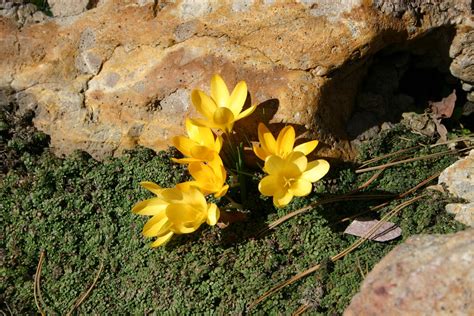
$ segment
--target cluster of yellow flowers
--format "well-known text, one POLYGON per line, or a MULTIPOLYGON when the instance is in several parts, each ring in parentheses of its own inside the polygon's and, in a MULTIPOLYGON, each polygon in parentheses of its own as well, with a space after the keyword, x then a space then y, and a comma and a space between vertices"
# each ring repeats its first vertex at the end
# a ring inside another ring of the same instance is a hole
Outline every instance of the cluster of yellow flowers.
POLYGON ((258 187, 260 192, 266 196, 272 196, 274 205, 278 207, 282 207, 288 204, 294 196, 306 196, 311 192, 312 184, 322 178, 329 171, 329 163, 322 159, 309 162, 306 156, 314 150, 318 144, 317 140, 307 142, 294 147, 295 139, 295 132, 293 126, 287 126, 281 130, 276 140, 264 124, 260 123, 258 127, 258 135, 260 146, 254 146, 253 149, 256 156, 265 162, 263 169, 268 175, 261 180, 258 187))
MULTIPOLYGON (((157 237, 151 246, 156 247, 163 245, 175 234, 184 234, 194 232, 205 222, 214 226, 221 215, 216 203, 207 203, 206 196, 213 193, 216 198, 224 196, 227 192, 229 187, 226 183, 227 174, 220 153, 223 143, 222 133, 230 134, 235 122, 253 113, 256 108, 255 104, 242 112, 247 96, 247 84, 243 81, 239 82, 230 94, 224 81, 219 75, 214 75, 211 80, 211 89, 210 96, 199 90, 192 90, 191 100, 196 109, 204 118, 197 119, 187 118, 185 122, 187 136, 178 136, 173 138, 173 145, 183 154, 184 158, 178 159, 173 158, 174 162, 188 165, 188 171, 194 180, 178 184, 173 188, 163 188, 153 182, 141 182, 142 186, 157 196, 137 203, 132 210, 135 214, 153 216, 144 226, 143 233, 146 237, 157 237)), ((276 140, 264 124, 260 123, 258 127, 259 146, 253 146, 254 153, 265 162, 263 169, 268 175, 259 182, 259 191, 266 196, 272 196, 275 206, 280 207, 287 205, 294 196, 305 196, 311 192, 312 183, 323 177, 329 169, 329 164, 323 159, 308 162, 306 156, 316 148, 318 141, 314 140, 294 147, 295 133, 293 127, 287 126, 281 131, 276 140)))

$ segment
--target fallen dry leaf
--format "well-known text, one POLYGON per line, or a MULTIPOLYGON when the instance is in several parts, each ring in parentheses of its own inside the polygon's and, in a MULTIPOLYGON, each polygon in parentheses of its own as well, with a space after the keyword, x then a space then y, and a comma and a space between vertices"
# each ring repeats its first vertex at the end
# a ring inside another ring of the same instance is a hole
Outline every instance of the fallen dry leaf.
MULTIPOLYGON (((389 241, 401 236, 402 230, 396 224, 389 222, 384 222, 373 234, 367 238, 370 240, 378 241, 380 242, 389 241)), ((366 220, 361 219, 355 220, 345 229, 344 233, 349 234, 356 236, 361 237, 365 236, 372 228, 380 222, 379 220, 366 220)))
POLYGON ((446 128, 441 122, 442 119, 451 117, 453 113, 457 97, 456 96, 456 90, 452 90, 454 91, 448 96, 437 102, 429 102, 430 107, 432 111, 431 117, 436 126, 436 130, 440 136, 439 142, 443 142, 447 140, 447 134, 448 132, 446 128))
POLYGON ((448 96, 437 102, 429 102, 431 108, 434 114, 439 118, 450 118, 452 115, 454 110, 456 99, 457 99, 456 94, 456 90, 452 90, 454 91, 448 96))

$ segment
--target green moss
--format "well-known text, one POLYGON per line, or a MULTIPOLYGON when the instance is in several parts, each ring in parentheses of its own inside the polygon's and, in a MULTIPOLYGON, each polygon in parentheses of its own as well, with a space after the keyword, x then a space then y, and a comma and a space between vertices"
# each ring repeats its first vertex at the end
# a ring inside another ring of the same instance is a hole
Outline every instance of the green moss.
MULTIPOLYGON (((33 298, 33 279, 40 252, 47 251, 42 273, 41 289, 49 313, 65 313, 81 293, 91 284, 100 264, 105 264, 99 281, 90 295, 78 309, 81 314, 119 314, 166 313, 170 314, 245 313, 247 304, 278 283, 334 255, 349 246, 357 238, 342 234, 345 225, 338 220, 365 210, 381 201, 343 202, 323 205, 290 220, 262 238, 253 238, 268 222, 329 194, 348 192, 367 180, 373 173, 357 174, 346 166, 334 166, 327 178, 316 185, 314 194, 309 197, 296 199, 286 208, 274 210, 270 199, 254 194, 248 204, 253 206, 246 222, 235 223, 225 229, 204 226, 196 234, 175 237, 165 248, 149 249, 150 240, 142 238, 141 230, 147 219, 129 212, 134 203, 151 196, 137 184, 144 179, 169 187, 187 178, 184 168, 169 161, 176 151, 156 153, 142 148, 129 152, 121 157, 98 162, 81 152, 64 159, 56 158, 47 151, 31 151, 30 146, 9 146, 18 162, 3 175, 0 191, 0 204, 4 228, 0 243, 4 255, 1 273, 1 298, 16 314, 33 313, 36 309, 33 298)), ((291 313, 302 303, 312 304, 314 313, 324 315, 342 312, 358 289, 364 274, 390 250, 408 236, 420 233, 448 233, 463 229, 443 209, 449 198, 440 194, 431 194, 429 199, 423 200, 403 210, 395 220, 403 228, 403 239, 384 243, 368 242, 335 264, 326 264, 321 271, 285 288, 262 303, 254 310, 257 314, 291 313)), ((435 172, 449 166, 454 157, 420 161, 388 169, 366 191, 402 193, 435 172)), ((432 141, 398 127, 382 135, 364 148, 362 159, 432 141)), ((441 147, 424 148, 418 155, 441 150, 441 147)), ((248 189, 256 193, 256 182, 248 189)))

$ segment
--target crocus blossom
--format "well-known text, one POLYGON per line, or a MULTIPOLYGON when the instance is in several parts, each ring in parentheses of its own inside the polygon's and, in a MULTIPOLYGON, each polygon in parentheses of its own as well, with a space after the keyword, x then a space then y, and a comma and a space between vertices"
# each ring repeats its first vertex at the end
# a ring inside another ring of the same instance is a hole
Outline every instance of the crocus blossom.
POLYGON ((257 157, 265 161, 267 157, 274 155, 284 159, 293 152, 300 152, 307 155, 313 151, 319 143, 316 139, 296 146, 294 148, 295 140, 295 129, 291 126, 285 126, 280 132, 276 140, 266 126, 261 122, 258 127, 258 135, 260 146, 256 145, 253 146, 253 150, 257 157))
POLYGON ((194 162, 189 164, 188 169, 190 174, 194 180, 178 184, 178 186, 194 186, 200 189, 204 195, 213 194, 217 198, 224 196, 226 194, 229 187, 226 183, 226 172, 223 164, 220 158, 218 158, 206 163, 202 162, 194 162))
POLYGON ((201 119, 192 119, 198 125, 205 126, 211 128, 219 129, 227 133, 231 131, 235 122, 253 113, 256 108, 256 104, 242 111, 247 97, 247 86, 245 81, 240 81, 236 86, 230 95, 226 85, 222 77, 216 74, 211 78, 211 91, 210 96, 199 90, 193 90, 191 94, 191 100, 196 109, 205 118, 201 119))
POLYGON ((329 164, 327 161, 320 159, 308 163, 307 158, 302 152, 296 151, 291 153, 284 159, 276 155, 272 155, 267 158, 263 169, 268 175, 261 180, 258 187, 260 192, 266 196, 272 196, 274 205, 278 207, 282 207, 288 204, 294 196, 306 196, 312 191, 312 183, 317 181, 323 177, 329 170, 329 164))
POLYGON ((213 160, 217 157, 222 146, 222 137, 220 136, 215 137, 211 129, 207 127, 199 126, 193 123, 190 119, 186 119, 185 125, 188 137, 178 136, 173 137, 172 141, 174 145, 185 157, 180 159, 172 158, 173 161, 179 163, 188 163, 202 161, 209 161, 213 160))
POLYGON ((153 216, 145 225, 143 229, 143 235, 147 237, 156 237, 156 240, 150 246, 156 247, 166 244, 174 234, 183 234, 195 232, 205 221, 210 225, 215 225, 220 215, 218 207, 212 203, 207 203, 204 195, 198 188, 191 186, 177 186, 173 188, 162 188, 156 184, 151 182, 142 182, 141 185, 146 189, 154 193, 156 197, 137 203, 132 210, 135 214, 153 216))

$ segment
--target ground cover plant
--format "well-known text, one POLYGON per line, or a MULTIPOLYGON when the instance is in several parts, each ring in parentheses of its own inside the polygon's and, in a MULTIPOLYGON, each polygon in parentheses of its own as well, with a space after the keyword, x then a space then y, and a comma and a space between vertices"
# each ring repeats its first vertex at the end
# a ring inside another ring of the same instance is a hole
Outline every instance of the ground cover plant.
MULTIPOLYGON (((54 157, 47 148, 47 137, 31 128, 31 114, 14 116, 12 107, 1 117, 2 167, 0 200, 3 228, 1 239, 1 309, 8 314, 37 313, 34 290, 40 307, 47 314, 75 312, 84 313, 185 313, 224 312, 265 314, 273 312, 292 313, 303 306, 323 315, 342 312, 356 292, 363 277, 389 250, 412 234, 425 233, 450 233, 464 228, 443 210, 450 197, 433 191, 426 197, 407 207, 393 219, 403 230, 402 238, 383 243, 369 241, 333 264, 328 259, 353 243, 358 238, 341 233, 348 223, 343 219, 381 203, 380 199, 341 201, 317 206, 261 234, 270 222, 313 202, 332 196, 340 196, 367 182, 377 171, 357 174, 353 165, 338 164, 333 167, 325 180, 318 182, 309 197, 296 198, 285 208, 274 208, 271 197, 263 197, 257 193, 256 182, 250 184, 249 204, 255 206, 246 215, 247 220, 233 223, 225 228, 203 226, 194 234, 177 236, 162 248, 150 249, 148 240, 140 235, 145 219, 129 212, 135 202, 152 196, 136 184, 142 179, 149 179, 166 188, 190 179, 185 168, 169 160, 179 154, 173 149, 158 153, 142 148, 127 153, 120 157, 98 162, 86 154, 78 152, 64 159, 54 157), (267 290, 318 263, 323 263, 322 268, 315 273, 278 291, 251 309, 249 305, 267 290), (42 253, 42 274, 35 273, 42 253), (80 298, 90 288, 89 296, 80 298)), ((398 194, 408 190, 455 160, 455 155, 443 155, 433 159, 417 160, 388 168, 361 191, 398 194)), ((361 149, 361 160, 421 144, 430 144, 435 140, 414 133, 399 125, 382 134, 361 149)), ((418 157, 446 150, 445 146, 423 146, 412 154, 418 157)), ((379 217, 401 202, 414 196, 416 192, 392 203, 372 217, 379 217)))

